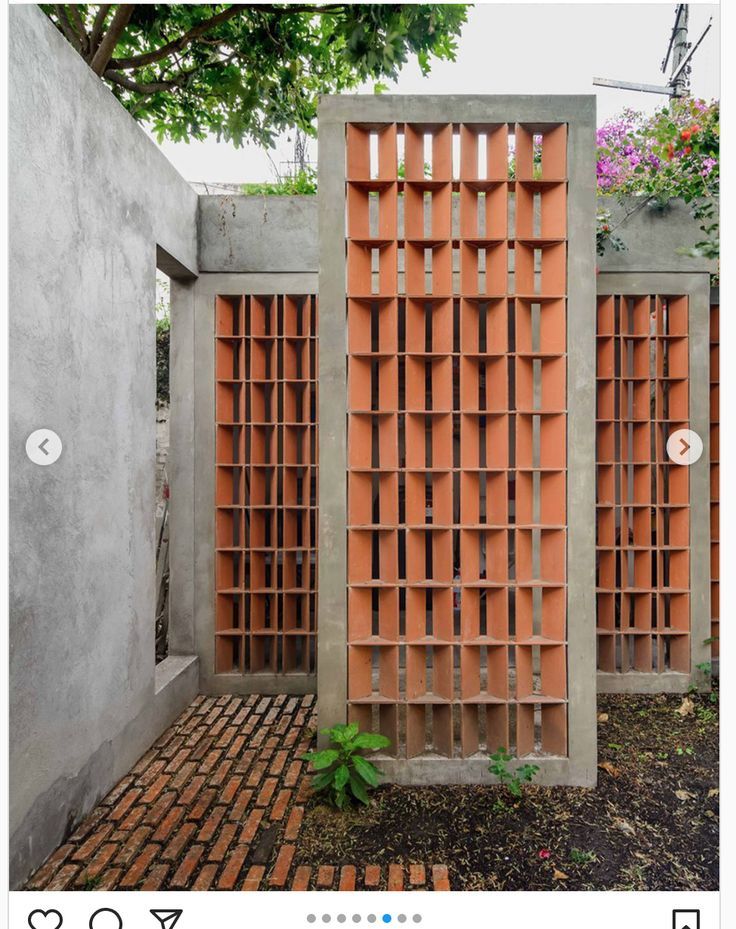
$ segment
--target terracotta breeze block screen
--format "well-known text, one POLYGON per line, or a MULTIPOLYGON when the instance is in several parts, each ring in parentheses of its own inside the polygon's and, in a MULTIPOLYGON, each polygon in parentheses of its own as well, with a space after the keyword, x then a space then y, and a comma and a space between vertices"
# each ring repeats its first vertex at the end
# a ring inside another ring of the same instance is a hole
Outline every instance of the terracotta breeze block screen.
POLYGON ((261 296, 216 297, 215 374, 216 453, 215 672, 284 674, 314 672, 316 655, 317 397, 317 297, 276 294, 261 296))
POLYGON ((348 517, 348 717, 389 737, 399 756, 467 757, 505 745, 519 754, 567 755, 566 496, 566 345, 567 131, 563 123, 536 133, 524 125, 385 125, 374 128, 348 124, 347 145, 348 517), (516 180, 509 181, 509 150, 515 151, 516 180), (515 229, 509 225, 509 202, 515 201, 515 229))
POLYGON ((710 504, 711 538, 711 653, 714 659, 719 657, 719 479, 719 312, 720 308, 718 303, 712 303, 710 310, 710 441, 711 483, 710 504))
POLYGON ((689 426, 689 303, 687 295, 604 295, 598 298, 597 345, 597 620, 599 671, 616 673, 677 671, 688 674, 691 670, 690 535, 690 469, 671 462, 665 449, 669 433, 689 426))

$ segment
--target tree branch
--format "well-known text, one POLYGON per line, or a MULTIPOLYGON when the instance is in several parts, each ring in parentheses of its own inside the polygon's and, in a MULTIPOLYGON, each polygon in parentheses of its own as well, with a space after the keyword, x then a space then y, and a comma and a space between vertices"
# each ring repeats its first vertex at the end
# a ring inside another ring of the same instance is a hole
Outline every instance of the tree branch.
POLYGON ((180 51, 218 25, 231 19, 244 10, 285 15, 308 13, 332 15, 346 12, 347 7, 343 4, 332 4, 321 6, 294 5, 288 8, 257 4, 236 4, 195 26, 178 38, 156 49, 131 58, 110 60, 109 64, 118 69, 133 70, 155 62, 167 57, 175 51, 180 51))
POLYGON ((69 8, 71 12, 73 23, 73 27, 79 38, 80 48, 84 56, 89 50, 89 37, 87 33, 84 21, 81 15, 80 9, 78 5, 70 4, 69 8))
POLYGON ((206 70, 223 67, 230 63, 235 56, 233 54, 224 59, 220 59, 192 69, 178 71, 170 77, 165 78, 163 74, 159 76, 159 80, 154 82, 142 83, 133 80, 127 76, 113 69, 107 69, 102 77, 117 85, 133 92, 147 95, 176 88, 185 86, 189 78, 196 73, 206 70))
POLYGON ((116 10, 108 30, 102 39, 90 62, 90 69, 100 77, 106 70, 118 41, 129 21, 136 6, 121 4, 116 10))
POLYGON ((139 83, 134 81, 117 71, 108 68, 102 76, 113 83, 123 88, 136 93, 149 95, 158 92, 171 90, 174 86, 180 86, 180 82, 174 79, 170 80, 150 83, 139 83))
POLYGON ((80 39, 77 35, 70 22, 64 5, 55 5, 55 9, 57 17, 63 33, 69 42, 77 51, 81 51, 80 39))
POLYGON ((176 51, 180 51, 187 47, 192 41, 216 26, 233 18, 245 9, 247 5, 234 5, 229 8, 204 21, 193 27, 177 39, 167 43, 159 48, 131 58, 110 60, 109 64, 115 68, 127 70, 136 69, 155 62, 167 57, 176 51))
POLYGON ((92 57, 97 50, 111 6, 112 5, 100 5, 92 25, 89 42, 89 52, 92 57))

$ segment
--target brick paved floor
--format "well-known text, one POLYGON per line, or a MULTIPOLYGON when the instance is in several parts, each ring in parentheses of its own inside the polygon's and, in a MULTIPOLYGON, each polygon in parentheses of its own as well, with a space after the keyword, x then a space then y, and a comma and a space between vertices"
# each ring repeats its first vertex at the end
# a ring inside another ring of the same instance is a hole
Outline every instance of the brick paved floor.
POLYGON ((85 820, 28 880, 25 890, 75 890, 261 890, 450 889, 447 867, 393 864, 383 867, 361 863, 337 869, 328 862, 318 868, 292 865, 310 786, 305 764, 297 758, 310 748, 316 724, 315 697, 253 696, 198 697, 85 820))

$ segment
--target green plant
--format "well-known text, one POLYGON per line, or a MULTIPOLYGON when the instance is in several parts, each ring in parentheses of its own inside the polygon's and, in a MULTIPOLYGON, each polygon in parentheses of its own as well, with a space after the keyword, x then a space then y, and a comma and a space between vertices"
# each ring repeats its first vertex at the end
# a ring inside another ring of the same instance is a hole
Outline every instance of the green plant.
POLYGON ((170 350, 170 318, 166 316, 156 320, 156 374, 157 402, 164 404, 169 403, 170 397, 169 374, 170 350))
POLYGON ((573 848, 570 854, 570 858, 573 863, 580 865, 589 864, 598 860, 595 852, 573 848))
POLYGON ((278 133, 296 126, 313 134, 319 95, 345 92, 372 81, 382 90, 381 79, 394 80, 408 60, 415 59, 424 75, 430 71, 432 59, 455 60, 458 36, 468 15, 465 4, 194 4, 59 5, 43 4, 42 9, 73 48, 135 118, 148 124, 159 140, 187 141, 212 135, 241 147, 246 138, 271 147, 278 133))
POLYGON ((281 196, 304 195, 315 195, 317 191, 317 171, 313 168, 308 166, 292 175, 280 177, 274 182, 246 183, 241 186, 242 193, 248 195, 281 196))
POLYGON ((692 747, 679 745, 675 749, 675 753, 679 756, 683 756, 685 755, 690 756, 694 756, 694 751, 692 747))
POLYGON ((526 763, 511 769, 508 764, 514 759, 503 746, 490 756, 489 772, 497 777, 502 785, 506 787, 513 796, 519 799, 522 795, 522 784, 531 782, 539 770, 537 765, 526 763))
POLYGON ((615 251, 625 251, 627 247, 621 237, 614 232, 615 227, 612 226, 611 211, 603 208, 598 208, 596 215, 596 251, 599 256, 604 255, 607 244, 615 251))
POLYGON ((690 97, 682 97, 648 115, 628 109, 598 129, 597 181, 599 193, 616 196, 623 200, 629 197, 637 198, 640 204, 620 221, 619 226, 631 215, 642 207, 664 210, 672 198, 681 198, 690 206, 692 215, 698 223, 703 238, 692 247, 677 249, 678 253, 713 259, 719 256, 719 227, 717 213, 719 190, 719 105, 717 101, 709 103, 690 97))
POLYGON ((318 751, 309 752, 301 758, 308 761, 315 772, 311 786, 314 791, 325 795, 329 803, 342 810, 353 798, 366 806, 369 802, 369 792, 378 786, 380 771, 362 755, 362 751, 373 751, 390 746, 390 739, 377 733, 361 732, 357 723, 337 725, 320 731, 329 736, 331 747, 318 751))

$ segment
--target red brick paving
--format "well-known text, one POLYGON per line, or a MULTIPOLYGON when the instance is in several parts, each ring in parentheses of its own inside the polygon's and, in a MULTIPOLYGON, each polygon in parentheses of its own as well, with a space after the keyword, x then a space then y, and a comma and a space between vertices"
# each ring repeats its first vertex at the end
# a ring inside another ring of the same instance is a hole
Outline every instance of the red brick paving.
POLYGON ((199 696, 27 882, 28 890, 186 890, 357 890, 381 889, 450 890, 447 866, 416 863, 334 865, 327 863, 317 868, 298 864, 299 833, 310 792, 306 765, 298 759, 310 746, 316 726, 315 697, 199 696))

